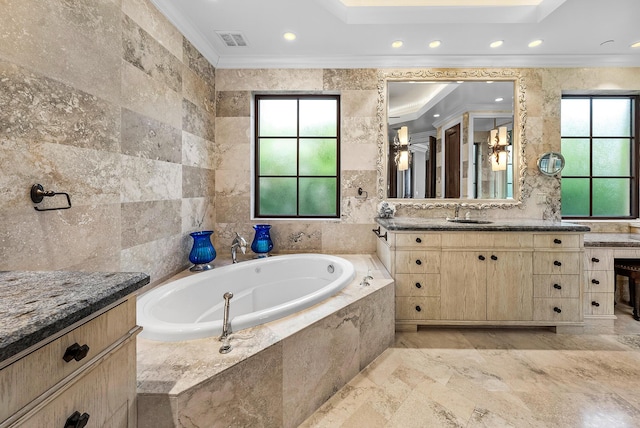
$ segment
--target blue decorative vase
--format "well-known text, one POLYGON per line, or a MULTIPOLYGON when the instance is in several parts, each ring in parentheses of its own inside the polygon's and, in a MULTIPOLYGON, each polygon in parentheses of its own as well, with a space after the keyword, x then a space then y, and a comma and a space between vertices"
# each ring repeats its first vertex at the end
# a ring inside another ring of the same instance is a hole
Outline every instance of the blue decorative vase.
POLYGON ((194 271, 200 271, 212 269, 214 267, 209 263, 216 258, 216 252, 210 238, 214 231, 200 231, 196 232, 190 233, 194 240, 192 249, 189 255, 189 261, 195 265, 189 270, 194 271))
POLYGON ((251 248, 254 253, 256 253, 259 258, 268 257, 268 253, 273 249, 273 243, 271 239, 270 234, 271 225, 265 224, 258 224, 253 226, 255 233, 254 239, 251 245, 251 248))

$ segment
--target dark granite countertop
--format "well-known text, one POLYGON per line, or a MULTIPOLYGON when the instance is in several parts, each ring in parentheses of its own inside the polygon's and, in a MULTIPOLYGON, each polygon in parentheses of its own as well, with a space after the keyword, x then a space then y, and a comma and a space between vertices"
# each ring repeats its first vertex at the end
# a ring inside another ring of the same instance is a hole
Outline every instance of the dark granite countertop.
POLYGON ((0 273, 0 362, 5 360, 29 348, 128 295, 149 283, 149 276, 142 273, 104 273, 49 271, 5 271, 0 273))
POLYGON ((507 220, 497 219, 485 224, 463 223, 458 223, 450 222, 445 219, 412 218, 406 217, 397 217, 389 219, 375 218, 376 222, 388 230, 395 231, 405 231, 409 230, 426 231, 484 231, 488 232, 497 231, 516 232, 527 231, 540 232, 551 231, 574 232, 587 232, 591 229, 586 226, 562 221, 558 222, 539 220, 507 220))
POLYGON ((584 247, 640 247, 640 234, 626 233, 587 233, 584 237, 584 247))

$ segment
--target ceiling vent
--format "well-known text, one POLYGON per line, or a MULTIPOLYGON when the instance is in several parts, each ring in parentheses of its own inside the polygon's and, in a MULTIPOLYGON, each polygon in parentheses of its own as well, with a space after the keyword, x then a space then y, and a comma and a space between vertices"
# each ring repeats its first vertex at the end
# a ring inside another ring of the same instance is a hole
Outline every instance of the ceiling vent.
POLYGON ((245 38, 241 32, 235 31, 215 31, 222 40, 226 46, 231 47, 246 47, 247 43, 245 38))

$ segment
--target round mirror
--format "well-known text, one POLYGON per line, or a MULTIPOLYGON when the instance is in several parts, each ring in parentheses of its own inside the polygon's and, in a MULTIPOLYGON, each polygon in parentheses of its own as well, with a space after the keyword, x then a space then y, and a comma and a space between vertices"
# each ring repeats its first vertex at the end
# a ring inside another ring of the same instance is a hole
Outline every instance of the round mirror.
POLYGON ((561 172, 565 165, 565 160, 561 153, 555 152, 547 152, 542 155, 538 160, 538 168, 541 173, 548 176, 553 176, 561 172))

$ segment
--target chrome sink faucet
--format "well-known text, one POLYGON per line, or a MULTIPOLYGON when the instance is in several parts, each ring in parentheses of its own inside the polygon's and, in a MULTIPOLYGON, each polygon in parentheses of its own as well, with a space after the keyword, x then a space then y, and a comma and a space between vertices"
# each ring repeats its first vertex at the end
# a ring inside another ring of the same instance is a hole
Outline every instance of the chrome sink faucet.
POLYGON ((237 250, 239 247, 243 254, 245 254, 246 253, 247 241, 236 232, 235 233, 235 237, 233 241, 232 240, 231 250, 232 262, 233 264, 238 263, 237 260, 237 250))

